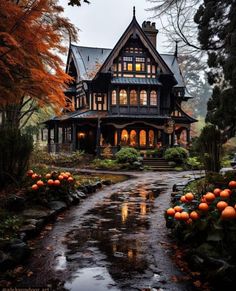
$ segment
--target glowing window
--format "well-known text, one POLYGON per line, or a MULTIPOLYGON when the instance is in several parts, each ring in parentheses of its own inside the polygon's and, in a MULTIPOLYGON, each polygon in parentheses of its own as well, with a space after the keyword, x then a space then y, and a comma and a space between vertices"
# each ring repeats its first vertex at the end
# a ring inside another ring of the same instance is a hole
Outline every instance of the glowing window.
POLYGON ((131 146, 135 146, 136 144, 136 137, 137 135, 135 130, 132 130, 130 133, 130 144, 131 146))
POLYGON ((152 147, 154 146, 154 131, 153 130, 149 130, 149 146, 152 147))
POLYGON ((112 105, 116 105, 117 103, 117 94, 116 90, 113 90, 112 93, 112 105))
POLYGON ((135 90, 131 90, 130 93, 130 105, 137 105, 138 102, 137 97, 137 92, 135 90))
POLYGON ((119 96, 120 105, 127 105, 127 94, 126 90, 121 90, 119 96))
POLYGON ((157 104, 157 92, 155 91, 151 91, 150 96, 150 105, 152 106, 156 106, 157 104))
POLYGON ((144 90, 143 89, 140 93, 140 105, 147 105, 147 92, 144 90))
POLYGON ((132 63, 128 63, 128 66, 127 67, 128 71, 133 71, 133 64, 132 63))
POLYGON ((123 57, 124 62, 125 61, 132 62, 132 57, 123 57))
POLYGON ((141 64, 140 63, 136 63, 135 66, 135 70, 137 71, 141 71, 141 64))
POLYGON ((155 74, 156 72, 156 66, 154 65, 152 65, 152 74, 155 74))
POLYGON ((140 145, 141 147, 146 146, 146 131, 145 130, 141 130, 139 135, 140 145))
POLYGON ((123 145, 127 145, 128 143, 128 141, 129 135, 127 130, 122 130, 121 137, 121 141, 123 145))
POLYGON ((120 62, 118 65, 118 71, 121 72, 122 71, 122 67, 120 62))

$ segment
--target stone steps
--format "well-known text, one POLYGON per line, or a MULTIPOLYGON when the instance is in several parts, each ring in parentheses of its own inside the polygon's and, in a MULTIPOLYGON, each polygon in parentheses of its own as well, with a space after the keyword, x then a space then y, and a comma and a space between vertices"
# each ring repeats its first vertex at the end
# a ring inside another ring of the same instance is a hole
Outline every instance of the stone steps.
POLYGON ((170 166, 166 160, 162 158, 144 158, 143 160, 143 164, 144 166, 148 166, 151 170, 156 171, 172 171, 175 169, 171 166, 170 166))

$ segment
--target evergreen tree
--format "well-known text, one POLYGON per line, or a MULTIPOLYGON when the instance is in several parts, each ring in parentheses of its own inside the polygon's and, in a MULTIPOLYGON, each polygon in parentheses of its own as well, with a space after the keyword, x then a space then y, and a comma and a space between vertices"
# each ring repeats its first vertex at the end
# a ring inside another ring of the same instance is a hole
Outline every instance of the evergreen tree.
POLYGON ((198 37, 200 43, 203 49, 208 51, 208 65, 210 69, 208 76, 209 83, 214 86, 213 93, 208 103, 206 121, 216 125, 224 132, 225 139, 228 139, 236 134, 236 0, 216 0, 212 1, 208 0, 204 0, 200 6, 195 16, 195 21, 198 25, 199 32, 198 37))

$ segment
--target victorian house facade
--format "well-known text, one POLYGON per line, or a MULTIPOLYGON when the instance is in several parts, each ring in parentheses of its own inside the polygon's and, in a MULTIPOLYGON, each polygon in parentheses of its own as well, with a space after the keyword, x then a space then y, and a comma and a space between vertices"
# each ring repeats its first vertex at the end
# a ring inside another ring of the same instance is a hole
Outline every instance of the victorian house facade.
POLYGON ((186 146, 190 141, 190 126, 196 120, 184 112, 181 107, 182 103, 187 101, 185 84, 178 63, 177 52, 173 54, 159 54, 156 48, 156 39, 158 31, 153 22, 143 22, 142 27, 137 22, 134 9, 133 19, 113 49, 84 47, 71 44, 69 50, 66 69, 67 73, 74 77, 74 82, 65 93, 71 101, 75 111, 65 112, 60 116, 52 118, 46 122, 48 130, 48 145, 49 151, 71 150, 83 150, 89 153, 101 154, 104 148, 109 146, 114 154, 122 146, 130 146, 139 149, 154 149, 176 145, 179 141, 180 135, 184 133, 186 146))

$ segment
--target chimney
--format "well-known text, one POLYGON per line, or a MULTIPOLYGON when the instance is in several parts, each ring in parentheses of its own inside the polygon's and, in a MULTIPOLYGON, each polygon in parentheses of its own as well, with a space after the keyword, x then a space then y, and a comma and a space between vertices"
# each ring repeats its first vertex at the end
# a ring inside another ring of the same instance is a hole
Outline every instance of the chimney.
POLYGON ((152 23, 149 21, 144 21, 142 25, 142 28, 144 32, 151 42, 156 49, 156 42, 158 30, 156 28, 156 24, 154 22, 152 23))

